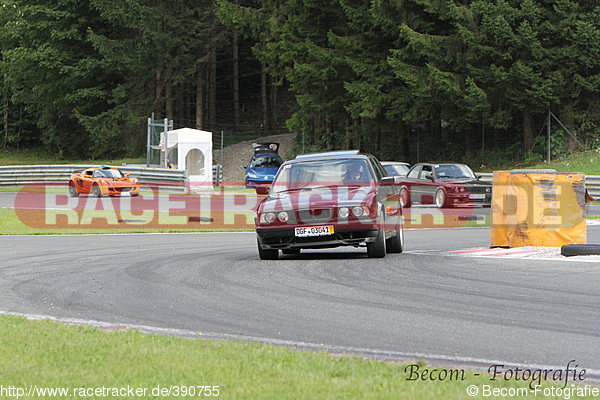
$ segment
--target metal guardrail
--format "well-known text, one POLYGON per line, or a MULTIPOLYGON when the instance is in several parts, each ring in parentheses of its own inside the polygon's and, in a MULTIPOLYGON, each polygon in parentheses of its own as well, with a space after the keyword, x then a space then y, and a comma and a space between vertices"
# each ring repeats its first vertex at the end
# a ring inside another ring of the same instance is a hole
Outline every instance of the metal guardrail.
MULTIPOLYGON (((36 165, 32 166, 0 166, 0 187, 15 186, 21 186, 33 183, 41 182, 58 183, 66 183, 72 174, 94 166, 96 165, 36 165)), ((124 173, 128 173, 138 178, 142 186, 153 188, 158 187, 171 191, 188 193, 190 189, 189 173, 187 170, 156 168, 129 165, 125 165, 118 168, 124 173)), ((219 164, 213 167, 213 185, 218 186, 222 181, 222 169, 219 164)))
MULTIPOLYGON (((600 200, 600 176, 586 175, 585 178, 585 182, 586 188, 589 194, 596 199, 600 200)), ((492 182, 493 178, 493 173, 478 173, 477 175, 481 177, 481 180, 488 182, 492 182)))
POLYGON ((600 200, 600 176, 586 176, 585 181, 586 185, 586 189, 587 189, 589 194, 596 199, 600 200))
MULTIPOLYGON (((37 165, 33 166, 0 166, 0 187, 7 186, 20 186, 37 182, 66 182, 73 173, 79 172, 95 165, 37 165)), ((164 188, 187 193, 189 189, 189 174, 187 170, 142 167, 129 165, 119 167, 124 173, 128 173, 138 178, 143 186, 164 188)), ((600 199, 600 176, 586 176, 585 181, 588 193, 595 198, 600 199)), ((222 165, 214 165, 213 170, 213 185, 219 186, 223 178, 222 165)), ((480 173, 481 179, 492 183, 493 173, 480 173)))
MULTIPOLYGON (((95 165, 36 165, 34 166, 4 166, 0 167, 0 187, 13 186, 20 186, 38 182, 53 183, 59 182, 66 183, 72 174, 79 172, 95 165)), ((154 188, 159 187, 177 192, 189 192, 189 175, 187 170, 178 170, 155 168, 150 168, 131 166, 118 167, 124 173, 128 173, 138 178, 142 186, 154 188)))

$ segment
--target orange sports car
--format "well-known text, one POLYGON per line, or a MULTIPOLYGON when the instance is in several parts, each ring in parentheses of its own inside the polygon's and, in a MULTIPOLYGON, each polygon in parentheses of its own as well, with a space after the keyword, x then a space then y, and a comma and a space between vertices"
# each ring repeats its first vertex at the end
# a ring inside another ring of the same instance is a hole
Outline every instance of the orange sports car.
POLYGON ((69 195, 72 197, 77 197, 81 194, 91 194, 95 197, 99 197, 105 195, 125 195, 138 196, 140 191, 140 185, 138 179, 127 174, 123 174, 119 169, 112 167, 92 167, 81 172, 71 175, 69 182, 69 195))

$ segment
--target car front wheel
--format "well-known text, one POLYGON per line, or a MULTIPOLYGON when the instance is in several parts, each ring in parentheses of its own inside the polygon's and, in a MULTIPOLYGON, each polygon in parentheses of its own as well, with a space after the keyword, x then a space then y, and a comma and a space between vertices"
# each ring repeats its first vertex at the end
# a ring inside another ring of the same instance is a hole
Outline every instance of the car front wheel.
POLYGON ((445 191, 441 188, 438 188, 435 195, 435 203, 438 208, 443 208, 447 206, 446 201, 446 195, 445 191))
POLYGON ((277 260, 278 258, 278 250, 276 249, 262 249, 260 243, 257 238, 257 243, 259 256, 261 260, 277 260))
POLYGON ((401 253, 403 250, 403 246, 404 240, 402 224, 398 223, 395 230, 395 236, 390 238, 386 240, 386 253, 401 253))
POLYGON ((380 225, 376 239, 374 242, 367 242, 367 253, 369 258, 381 258, 385 257, 386 251, 386 244, 385 235, 384 231, 383 224, 380 225))
POLYGON ((411 202, 409 193, 407 188, 403 186, 400 190, 400 194, 399 195, 402 208, 410 208, 411 206, 411 202))
POLYGON ((101 191, 98 185, 96 184, 94 184, 92 189, 92 193, 94 197, 101 197, 101 191))
POLYGON ((70 197, 78 197, 79 195, 79 193, 77 191, 73 182, 69 182, 69 193, 70 197))

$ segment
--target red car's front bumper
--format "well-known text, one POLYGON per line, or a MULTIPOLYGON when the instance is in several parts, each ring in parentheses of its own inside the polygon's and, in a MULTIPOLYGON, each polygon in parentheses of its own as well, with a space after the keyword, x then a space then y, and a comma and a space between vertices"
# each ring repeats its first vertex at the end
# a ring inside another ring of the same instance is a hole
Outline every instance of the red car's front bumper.
POLYGON ((375 241, 378 233, 378 225, 369 225, 349 227, 345 227, 335 226, 333 235, 306 237, 299 237, 295 235, 295 227, 257 227, 256 231, 259 243, 263 249, 279 249, 302 248, 328 248, 344 246, 357 246, 363 243, 371 242, 375 241))

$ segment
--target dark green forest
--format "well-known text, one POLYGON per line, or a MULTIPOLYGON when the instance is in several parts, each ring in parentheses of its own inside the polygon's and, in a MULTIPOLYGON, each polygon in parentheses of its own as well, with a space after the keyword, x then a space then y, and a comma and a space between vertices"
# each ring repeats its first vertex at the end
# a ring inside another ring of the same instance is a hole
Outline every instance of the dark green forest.
MULTIPOLYGON (((0 0, 1 102, 0 149, 25 149, 41 146, 57 156, 94 158, 144 155, 146 142, 146 122, 149 117, 173 119, 175 128, 188 127, 223 133, 226 137, 244 139, 286 132, 296 133, 298 150, 303 142, 306 150, 359 148, 383 158, 408 161, 451 160, 485 164, 506 160, 541 159, 546 145, 545 121, 551 111, 585 148, 600 147, 600 6, 596 1, 554 0, 261 0, 0 0)), ((553 124, 551 142, 553 155, 581 149, 575 139, 553 124)))

